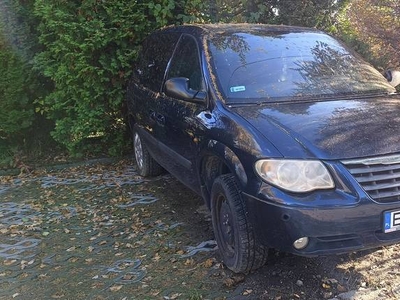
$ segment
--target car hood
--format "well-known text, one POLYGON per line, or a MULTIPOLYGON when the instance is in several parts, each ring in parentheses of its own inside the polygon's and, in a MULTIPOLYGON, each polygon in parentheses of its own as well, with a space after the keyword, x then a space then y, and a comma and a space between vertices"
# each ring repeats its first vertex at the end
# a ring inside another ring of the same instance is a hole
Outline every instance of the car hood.
POLYGON ((265 136, 280 152, 284 157, 301 158, 341 159, 365 157, 400 152, 400 96, 390 96, 386 98, 380 97, 375 99, 328 101, 301 103, 283 103, 264 105, 235 107, 231 108, 244 118, 265 136))

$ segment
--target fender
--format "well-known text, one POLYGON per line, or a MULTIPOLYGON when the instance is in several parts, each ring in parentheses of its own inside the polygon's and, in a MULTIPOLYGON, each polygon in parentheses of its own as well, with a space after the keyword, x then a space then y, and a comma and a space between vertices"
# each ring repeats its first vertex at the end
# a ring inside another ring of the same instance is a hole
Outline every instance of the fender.
POLYGON ((212 139, 207 142, 205 141, 203 149, 199 153, 199 158, 197 162, 197 168, 199 171, 200 180, 202 187, 202 195, 206 203, 208 204, 209 196, 211 189, 212 184, 215 178, 229 170, 230 173, 234 174, 237 179, 239 184, 243 187, 247 186, 248 178, 245 169, 242 163, 236 154, 228 147, 222 143, 218 141, 212 139), (209 169, 206 171, 211 171, 207 174, 203 173, 203 165, 206 159, 206 158, 215 157, 219 162, 214 161, 213 167, 220 163, 220 166, 229 169, 224 171, 220 169, 209 169))
POLYGON ((222 143, 218 141, 214 140, 209 140, 207 147, 207 152, 212 153, 220 158, 226 165, 230 169, 231 173, 235 175, 239 182, 242 186, 246 186, 248 181, 246 173, 242 163, 236 154, 228 147, 222 143))

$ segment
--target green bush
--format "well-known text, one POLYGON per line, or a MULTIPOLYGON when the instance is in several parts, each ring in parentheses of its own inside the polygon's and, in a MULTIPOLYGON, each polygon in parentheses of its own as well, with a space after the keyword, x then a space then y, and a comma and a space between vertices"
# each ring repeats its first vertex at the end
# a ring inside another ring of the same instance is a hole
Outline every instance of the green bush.
POLYGON ((30 71, 27 67, 15 53, 9 49, 2 48, 0 51, 0 72, 3 76, 0 76, 0 103, 1 107, 0 114, 0 138, 9 140, 17 137, 25 130, 31 126, 34 118, 34 114, 33 105, 29 99, 30 79, 27 75, 30 71))
MULTIPOLYGON (((131 73, 131 66, 137 55, 140 43, 149 32, 165 25, 178 23, 185 18, 185 2, 172 0, 136 1, 123 1, 119 0, 103 1, 83 0, 79 1, 35 0, 34 14, 39 18, 39 40, 45 49, 36 55, 35 67, 54 82, 54 90, 40 102, 40 110, 46 113, 55 123, 55 130, 51 133, 55 140, 66 146, 70 153, 77 155, 94 150, 96 145, 106 148, 109 153, 115 155, 121 153, 127 141, 124 137, 126 126, 124 121, 125 85, 131 73), (87 140, 96 140, 95 145, 87 140)), ((193 5, 188 7, 193 9, 193 5)))
POLYGON ((46 86, 41 80, 39 74, 34 71, 32 67, 32 59, 37 49, 34 29, 36 25, 31 16, 32 1, 4 0, 0 12, 0 70, 1 74, 0 79, 0 166, 12 166, 15 154, 22 151, 29 152, 36 152, 38 144, 46 144, 42 141, 50 139, 48 127, 42 128, 38 126, 44 121, 42 116, 35 114, 34 109, 34 101, 45 94, 46 86))

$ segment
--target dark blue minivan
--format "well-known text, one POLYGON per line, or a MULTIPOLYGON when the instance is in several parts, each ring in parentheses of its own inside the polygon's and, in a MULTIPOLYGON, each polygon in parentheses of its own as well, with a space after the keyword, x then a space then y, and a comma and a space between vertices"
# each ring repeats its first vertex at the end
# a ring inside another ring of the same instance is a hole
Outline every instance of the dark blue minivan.
POLYGON ((154 32, 145 41, 127 91, 127 100, 138 172, 143 176, 157 175, 165 169, 203 197, 211 212, 214 231, 220 254, 227 267, 236 272, 247 272, 264 265, 269 247, 305 256, 312 256, 347 252, 400 242, 400 96, 381 74, 340 42, 321 31, 298 27, 240 24, 171 26, 154 32))

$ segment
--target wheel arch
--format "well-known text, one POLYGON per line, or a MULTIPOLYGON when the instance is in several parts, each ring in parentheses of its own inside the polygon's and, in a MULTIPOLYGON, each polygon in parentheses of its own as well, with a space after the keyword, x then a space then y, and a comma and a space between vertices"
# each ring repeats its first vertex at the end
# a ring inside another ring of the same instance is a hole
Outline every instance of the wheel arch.
POLYGON ((131 113, 130 115, 129 113, 128 118, 128 124, 131 131, 132 132, 133 132, 134 126, 136 123, 136 121, 131 113))
POLYGON ((203 197, 208 207, 210 208, 210 200, 211 190, 214 180, 219 176, 230 173, 234 175, 240 187, 243 188, 247 183, 248 179, 244 168, 238 156, 227 146, 220 142, 214 140, 210 140, 206 149, 201 156, 201 159, 199 163, 200 177, 203 197))

